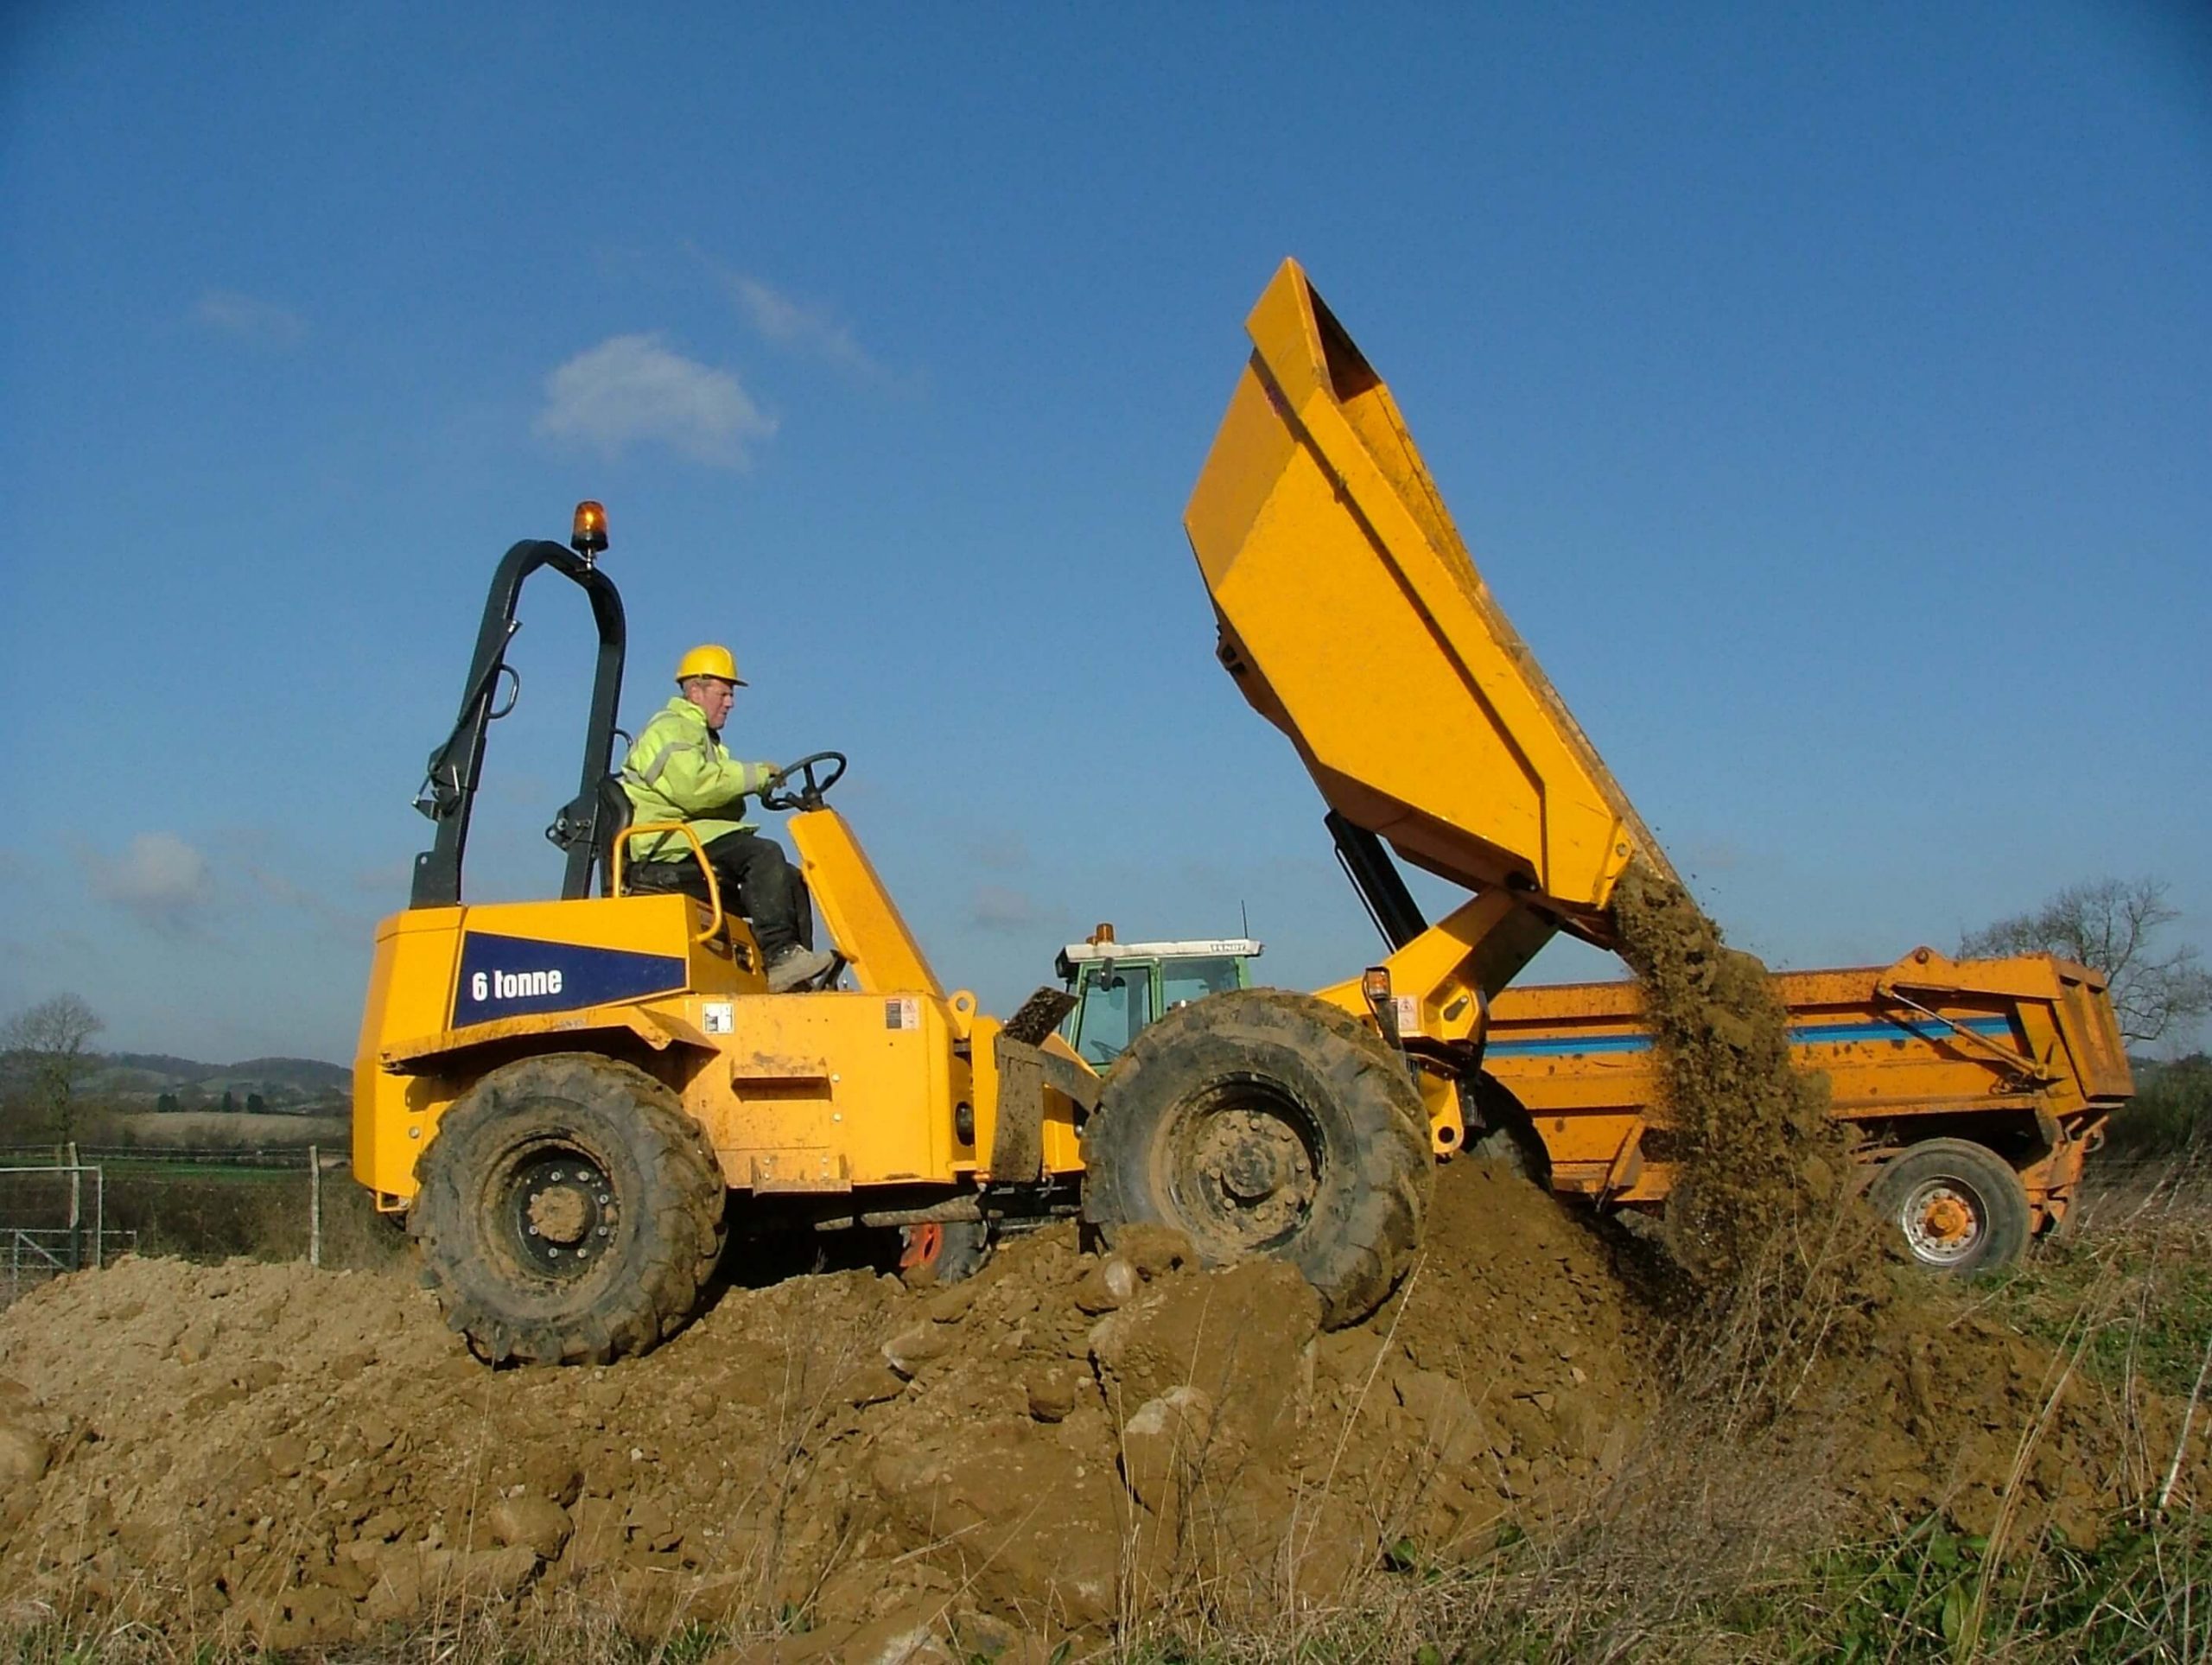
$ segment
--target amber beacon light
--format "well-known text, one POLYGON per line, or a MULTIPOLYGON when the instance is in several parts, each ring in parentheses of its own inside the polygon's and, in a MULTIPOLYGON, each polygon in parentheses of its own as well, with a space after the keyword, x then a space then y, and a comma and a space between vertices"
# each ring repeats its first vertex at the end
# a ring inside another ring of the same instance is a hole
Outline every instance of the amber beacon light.
POLYGON ((594 500, 583 500, 577 505, 574 512, 570 547, 588 562, 608 547, 606 511, 601 504, 594 500))

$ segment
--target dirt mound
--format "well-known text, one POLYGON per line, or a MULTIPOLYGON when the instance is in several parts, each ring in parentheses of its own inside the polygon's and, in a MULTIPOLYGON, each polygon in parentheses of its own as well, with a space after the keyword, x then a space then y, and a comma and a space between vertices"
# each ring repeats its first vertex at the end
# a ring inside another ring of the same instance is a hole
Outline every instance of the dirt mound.
MULTIPOLYGON (((804 1616, 784 1656, 849 1656, 924 1627, 979 1649, 1110 1633, 1178 1607, 1233 1617, 1326 1602, 1387 1556, 1452 1557, 1487 1547, 1501 1523, 1565 1529, 1700 1449, 1684 1425, 1674 1336, 1630 1292, 1627 1245, 1501 1166, 1461 1160, 1441 1173, 1426 1254, 1391 1300, 1363 1326, 1322 1335, 1314 1296, 1293 1272, 1268 1262, 1205 1273, 1171 1234, 1144 1236, 1106 1259, 1080 1251, 1071 1226, 1014 1240, 971 1281, 921 1289, 857 1272, 727 1292, 706 1318, 652 1357, 603 1369, 484 1370, 439 1324, 430 1300, 395 1276, 137 1260, 57 1282, 0 1316, 0 1573, 15 1613, 98 1610, 181 1634, 287 1646, 339 1643, 490 1615, 504 1624, 606 1612, 650 1635, 695 1618, 771 1629, 804 1616)), ((1845 1363, 1804 1393, 1819 1414, 1767 1423, 1766 1439, 1834 1446, 1823 1482, 1836 1510, 1871 1522, 1942 1503, 2092 1524, 2171 1443, 2177 1420, 2154 1404, 2126 1422, 2075 1382, 2055 1389, 2050 1354, 1953 1314, 1870 1365, 1845 1363)), ((1703 1406, 1705 1491, 1725 1465, 1726 1416, 1703 1406)))

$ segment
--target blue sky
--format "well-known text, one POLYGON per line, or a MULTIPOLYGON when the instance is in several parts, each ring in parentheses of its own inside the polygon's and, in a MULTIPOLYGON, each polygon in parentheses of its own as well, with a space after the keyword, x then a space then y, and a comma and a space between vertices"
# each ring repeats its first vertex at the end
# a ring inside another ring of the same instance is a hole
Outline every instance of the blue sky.
MULTIPOLYGON (((632 636, 626 719, 641 723, 691 642, 729 640, 749 678, 730 730, 744 755, 850 753, 843 806, 946 977, 1006 1010, 1098 918, 1132 936, 1253 930, 1277 982, 1318 985, 1372 958, 1374 937, 1334 866, 1303 770, 1221 675, 1179 512, 1244 355, 1242 318, 1282 256, 1296 255, 1393 388, 1485 575, 1621 779, 1732 937, 1783 966, 1880 962, 2100 875, 2167 877, 2185 937, 2212 945, 2206 632, 2212 593, 2212 29, 2201 8, 2124 0, 1834 8, 1115 6, 512 8, 32 3, 0 22, 0 471, 9 509, 0 635, 0 1012, 71 988, 105 1015, 109 1045, 201 1056, 351 1055, 372 936, 429 831, 408 802, 452 711, 491 568, 516 537, 563 535, 574 499, 605 500, 632 636)), ((584 609, 548 582, 524 598, 521 706, 496 734, 469 879, 478 899, 542 893, 558 876, 538 831, 571 791, 588 671, 584 609)), ((1540 963, 1548 976, 1602 974, 1611 963, 1577 949, 1540 963)))

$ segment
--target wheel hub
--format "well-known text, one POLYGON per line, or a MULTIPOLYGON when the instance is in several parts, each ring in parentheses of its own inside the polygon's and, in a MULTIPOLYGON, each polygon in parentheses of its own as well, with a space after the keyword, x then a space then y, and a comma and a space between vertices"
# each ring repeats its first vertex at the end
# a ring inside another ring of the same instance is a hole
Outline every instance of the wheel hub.
POLYGON ((1942 1197, 1931 1203, 1924 1220, 1924 1228, 1930 1239, 1949 1243, 1961 1240, 1971 1233, 1972 1217, 1969 1211, 1956 1198, 1942 1197))
POLYGON ((573 1151, 540 1152, 514 1168, 505 1187, 505 1205, 515 1242, 525 1263, 537 1271, 565 1280, 582 1275, 610 1247, 618 1217, 611 1181, 594 1162, 573 1151))
POLYGON ((1902 1224, 1910 1250, 1923 1261, 1937 1265, 1952 1265, 1969 1256, 1980 1242, 1986 1226, 1977 1198, 1948 1180, 1934 1180, 1921 1186, 1907 1198, 1902 1213, 1902 1224))
POLYGON ((528 1207, 529 1223, 539 1235, 555 1245, 574 1245, 584 1234, 589 1220, 590 1199, 585 1192, 572 1184, 556 1184, 531 1198, 528 1207))
POLYGON ((1201 1172, 1238 1203, 1249 1204, 1266 1200, 1291 1181, 1299 1142, 1280 1122, 1249 1111, 1229 1112, 1212 1120, 1198 1155, 1201 1172))
POLYGON ((1304 1141, 1283 1119, 1263 1109, 1229 1109, 1206 1117, 1199 1126, 1191 1149, 1191 1170, 1198 1183, 1193 1201, 1241 1240, 1254 1245, 1274 1239, 1294 1226, 1311 1204, 1317 1190, 1317 1168, 1304 1141))

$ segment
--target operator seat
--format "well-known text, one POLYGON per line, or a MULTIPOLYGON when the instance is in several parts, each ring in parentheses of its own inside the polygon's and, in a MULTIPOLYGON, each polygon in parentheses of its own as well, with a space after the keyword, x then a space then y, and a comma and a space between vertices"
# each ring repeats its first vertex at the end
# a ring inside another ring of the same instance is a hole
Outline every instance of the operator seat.
MULTIPOLYGON (((702 866, 688 851, 683 860, 664 861, 627 861, 624 868, 625 891, 631 894, 681 893, 709 906, 712 900, 702 866)), ((604 776, 600 787, 600 808, 595 822, 601 895, 612 894, 613 853, 632 823, 633 807, 617 775, 604 776)), ((815 914, 810 893, 802 876, 798 880, 798 929, 799 944, 810 950, 815 944, 815 914)), ((750 927, 752 917, 742 910, 741 898, 726 885, 721 891, 725 918, 742 918, 750 927)))
MULTIPOLYGON (((631 894, 677 893, 690 896, 705 905, 712 900, 705 874, 687 848, 683 860, 652 862, 632 857, 624 862, 625 892, 631 894)), ((601 895, 612 895, 614 854, 632 822, 634 808, 617 774, 604 775, 598 789, 599 808, 595 822, 601 895)), ((724 894, 725 912, 734 912, 735 896, 724 894)))
POLYGON ((613 895, 613 855, 632 819, 633 807, 618 774, 603 774, 596 788, 596 801, 593 828, 595 861, 600 880, 600 893, 602 897, 613 895))

